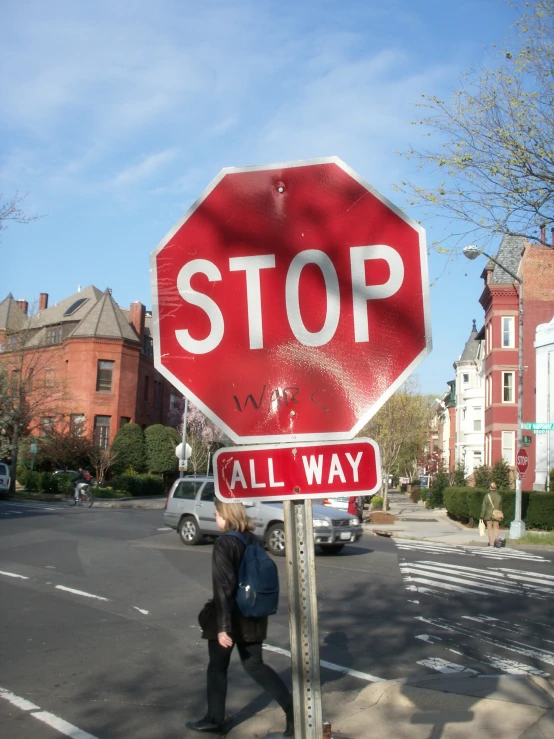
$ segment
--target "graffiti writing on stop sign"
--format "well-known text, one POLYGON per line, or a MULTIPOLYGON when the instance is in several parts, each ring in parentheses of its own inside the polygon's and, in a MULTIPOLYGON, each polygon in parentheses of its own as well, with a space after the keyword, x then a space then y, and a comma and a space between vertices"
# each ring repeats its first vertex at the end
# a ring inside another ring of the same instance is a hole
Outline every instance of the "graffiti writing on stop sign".
MULTIPOLYGON (((311 249, 299 252, 290 262, 283 287, 286 313, 292 333, 300 344, 310 347, 318 347, 329 343, 336 333, 341 313, 341 297, 337 272, 330 257, 321 250, 311 249), (320 269, 324 282, 326 297, 325 319, 321 328, 315 331, 309 330, 303 321, 300 304, 300 280, 303 269, 309 265, 315 265, 320 269)), ((389 298, 399 291, 404 279, 404 265, 400 254, 387 244, 350 247, 350 280, 354 343, 370 342, 367 314, 368 301, 389 298), (372 285, 366 284, 366 261, 382 260, 389 266, 389 278, 382 284, 372 285)), ((175 331, 176 340, 184 350, 192 354, 200 355, 209 353, 218 347, 225 335, 225 320, 220 306, 209 295, 193 288, 192 281, 197 274, 204 275, 210 283, 223 281, 223 274, 216 264, 206 259, 193 259, 181 267, 177 279, 178 292, 185 302, 202 310, 209 321, 209 331, 206 337, 200 339, 193 337, 187 327, 175 331)), ((264 349, 263 311, 264 299, 261 287, 261 271, 274 269, 276 265, 275 254, 229 257, 228 264, 229 272, 245 272, 245 315, 247 323, 250 350, 264 349)), ((266 304, 266 312, 271 307, 266 304)))
MULTIPOLYGON (((274 409, 282 405, 287 406, 290 404, 299 404, 298 396, 302 390, 298 387, 275 388, 266 394, 266 385, 263 385, 260 394, 255 396, 252 392, 247 395, 243 403, 237 395, 233 395, 233 399, 239 412, 243 412, 248 407, 249 403, 253 409, 258 410, 262 408, 264 403, 264 398, 267 398, 267 402, 270 408, 274 409)), ((320 398, 325 392, 325 390, 316 390, 310 394, 310 402, 321 408, 324 413, 329 411, 328 406, 321 402, 320 398)))

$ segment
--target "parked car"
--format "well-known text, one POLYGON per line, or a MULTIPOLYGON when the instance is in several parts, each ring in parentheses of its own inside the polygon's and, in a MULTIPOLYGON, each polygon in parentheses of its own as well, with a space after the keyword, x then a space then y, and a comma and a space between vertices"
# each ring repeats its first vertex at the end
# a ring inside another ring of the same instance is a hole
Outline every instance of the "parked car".
POLYGON ((11 479, 10 478, 10 470, 7 464, 3 463, 0 463, 0 493, 9 493, 11 479))
MULTIPOLYGON (((168 495, 163 516, 166 525, 177 530, 183 543, 187 545, 198 544, 205 535, 216 536, 221 534, 215 519, 215 488, 213 476, 189 476, 177 480, 173 485, 168 495)), ((357 519, 339 510, 316 504, 313 508, 314 538, 315 544, 326 554, 340 553, 346 542, 357 542, 362 536, 362 528, 357 519)), ((248 515, 256 525, 255 532, 274 556, 285 556, 284 516, 282 502, 267 502, 245 503, 248 515)))

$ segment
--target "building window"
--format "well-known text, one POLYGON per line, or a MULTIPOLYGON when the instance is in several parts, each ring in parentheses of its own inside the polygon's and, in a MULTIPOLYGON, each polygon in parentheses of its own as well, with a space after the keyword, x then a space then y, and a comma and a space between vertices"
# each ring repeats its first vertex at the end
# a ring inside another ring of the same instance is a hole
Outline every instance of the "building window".
POLYGON ((97 375, 96 391, 103 392, 112 392, 112 384, 114 361, 102 360, 98 360, 97 375))
POLYGON ((507 348, 514 348, 515 344, 514 323, 514 319, 513 315, 508 317, 502 317, 502 347, 507 348))
POLYGON ((487 324, 486 333, 486 352, 489 353, 492 351, 492 321, 488 321, 490 322, 487 324))
POLYGON ((485 379, 485 403, 486 407, 490 406, 491 402, 491 378, 492 377, 488 376, 485 379))
POLYGON ((473 466, 474 468, 479 467, 482 465, 482 458, 481 451, 475 451, 473 454, 473 466))
POLYGON ((84 428, 85 418, 84 414, 70 414, 70 428, 71 432, 77 435, 82 436, 84 432, 84 428))
POLYGON ((120 417, 120 428, 127 424, 131 422, 131 418, 129 417, 120 417))
POLYGON ((464 373, 462 377, 463 383, 464 384, 468 384, 469 382, 469 375, 468 373, 464 373))
POLYGON ((502 372, 502 401, 505 403, 514 403, 514 372, 512 371, 502 372))
POLYGON ((54 344, 61 343, 62 339, 62 326, 58 326, 53 328, 47 329, 45 343, 48 344, 54 344))
POLYGON ((54 370, 50 368, 49 368, 45 370, 45 386, 48 387, 52 387, 54 384, 54 370))
POLYGON ((153 404, 155 408, 159 408, 161 405, 161 393, 162 385, 161 381, 154 380, 154 395, 153 404))
POLYGON ((46 436, 53 431, 54 427, 54 417, 42 417, 41 422, 40 434, 42 437, 46 436))
POLYGON ((512 431, 502 431, 502 456, 508 465, 514 466, 515 462, 514 460, 515 456, 515 433, 512 431))
POLYGON ((170 394, 169 406, 170 410, 173 410, 176 406, 179 400, 180 397, 173 389, 170 394))
POLYGON ((146 402, 148 401, 149 393, 149 376, 145 376, 144 381, 144 401, 146 402))
POLYGON ((473 431, 482 431, 482 422, 481 415, 482 407, 473 407, 473 431))
POLYGON ((144 336, 143 349, 143 353, 147 356, 153 356, 153 342, 152 337, 148 336, 144 336))
POLYGON ((110 431, 110 424, 111 416, 95 416, 94 421, 94 442, 99 449, 107 449, 109 445, 110 431))

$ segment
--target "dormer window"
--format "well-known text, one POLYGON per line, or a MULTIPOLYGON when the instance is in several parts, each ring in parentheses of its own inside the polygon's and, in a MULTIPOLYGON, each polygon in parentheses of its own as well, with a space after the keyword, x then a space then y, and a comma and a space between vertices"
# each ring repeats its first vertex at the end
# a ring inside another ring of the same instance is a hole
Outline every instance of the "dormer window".
POLYGON ((88 298, 84 297, 86 298, 81 298, 72 303, 68 309, 63 313, 64 317, 70 316, 74 314, 82 305, 88 301, 88 298))

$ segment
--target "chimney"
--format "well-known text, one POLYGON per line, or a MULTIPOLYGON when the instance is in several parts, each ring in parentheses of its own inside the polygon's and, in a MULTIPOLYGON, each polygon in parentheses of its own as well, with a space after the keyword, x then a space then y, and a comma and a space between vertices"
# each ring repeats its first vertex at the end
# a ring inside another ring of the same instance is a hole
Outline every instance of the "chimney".
POLYGON ((16 301, 22 311, 26 316, 28 312, 28 303, 25 299, 20 299, 16 301))
POLYGON ((546 224, 542 224, 540 228, 540 240, 544 245, 546 242, 546 224))
POLYGON ((142 345, 143 340, 145 321, 145 306, 138 301, 136 301, 130 305, 129 322, 133 327, 138 335, 142 345))
POLYGON ((554 228, 551 228, 551 245, 554 249, 554 228))
POLYGON ((48 305, 48 294, 46 293, 40 293, 39 297, 39 301, 38 310, 41 311, 47 309, 48 305))

